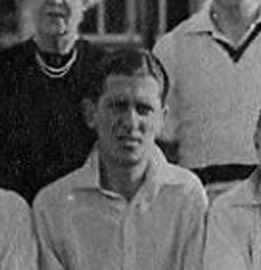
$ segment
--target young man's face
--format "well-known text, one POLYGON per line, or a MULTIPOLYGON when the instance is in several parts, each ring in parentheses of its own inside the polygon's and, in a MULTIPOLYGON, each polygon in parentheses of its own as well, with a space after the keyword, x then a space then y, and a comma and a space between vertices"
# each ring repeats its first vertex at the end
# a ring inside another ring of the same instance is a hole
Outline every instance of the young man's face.
POLYGON ((159 84, 152 76, 143 77, 139 76, 111 75, 106 79, 106 89, 100 98, 96 108, 96 112, 94 118, 94 124, 98 133, 100 149, 104 157, 111 161, 124 166, 135 165, 148 157, 152 145, 156 136, 160 131, 162 127, 166 113, 166 109, 162 107, 159 84))
POLYGON ((35 24, 35 28, 38 34, 47 35, 61 36, 77 32, 79 23, 81 22, 84 10, 85 10, 88 0, 26 0, 27 5, 25 8, 29 9, 31 13, 31 18, 35 24))

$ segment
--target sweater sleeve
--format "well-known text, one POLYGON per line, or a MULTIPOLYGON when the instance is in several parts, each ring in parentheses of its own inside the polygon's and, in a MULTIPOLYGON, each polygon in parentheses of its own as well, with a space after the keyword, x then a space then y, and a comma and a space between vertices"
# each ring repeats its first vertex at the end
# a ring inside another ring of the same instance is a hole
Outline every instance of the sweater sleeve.
POLYGON ((179 96, 177 86, 177 65, 178 61, 177 54, 177 45, 173 37, 171 32, 160 39, 153 48, 153 52, 162 63, 167 73, 169 80, 169 92, 167 96, 166 103, 168 107, 168 116, 164 127, 158 140, 160 143, 160 145, 168 159, 173 162, 178 162, 178 152, 179 138, 178 131, 180 119, 179 116, 180 111, 179 108, 180 104, 179 100, 179 96))
POLYGON ((0 196, 0 270, 37 270, 37 248, 36 241, 34 235, 30 210, 28 206, 24 200, 13 192, 9 192, 1 191, 0 196))
MULTIPOLYGON (((239 215, 235 216, 230 206, 225 204, 222 200, 224 196, 221 196, 214 204, 209 213, 208 218, 208 222, 207 237, 206 246, 204 254, 204 270, 229 270, 233 269, 240 270, 244 270, 249 269, 246 264, 247 260, 245 260, 244 256, 246 252, 244 252, 245 244, 241 241, 239 235, 243 238, 245 234, 242 230, 238 230, 237 228, 242 222, 239 215), (240 231, 240 234, 237 232, 240 231)), ((245 217, 242 215, 243 219, 245 217)))

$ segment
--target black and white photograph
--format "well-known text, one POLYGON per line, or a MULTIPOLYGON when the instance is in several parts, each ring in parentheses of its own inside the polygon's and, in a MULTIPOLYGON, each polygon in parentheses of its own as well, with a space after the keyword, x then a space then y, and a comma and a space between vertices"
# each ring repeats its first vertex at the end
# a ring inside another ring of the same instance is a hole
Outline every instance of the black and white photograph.
POLYGON ((0 0, 0 270, 261 270, 261 0, 0 0))

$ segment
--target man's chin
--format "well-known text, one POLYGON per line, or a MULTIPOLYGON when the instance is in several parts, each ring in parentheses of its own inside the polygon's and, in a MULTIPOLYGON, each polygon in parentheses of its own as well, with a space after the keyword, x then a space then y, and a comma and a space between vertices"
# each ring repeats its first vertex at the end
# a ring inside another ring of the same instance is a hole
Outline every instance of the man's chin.
POLYGON ((142 161, 142 157, 136 154, 126 154, 124 155, 123 155, 119 157, 118 158, 118 163, 122 166, 126 167, 130 167, 134 166, 138 164, 142 161))

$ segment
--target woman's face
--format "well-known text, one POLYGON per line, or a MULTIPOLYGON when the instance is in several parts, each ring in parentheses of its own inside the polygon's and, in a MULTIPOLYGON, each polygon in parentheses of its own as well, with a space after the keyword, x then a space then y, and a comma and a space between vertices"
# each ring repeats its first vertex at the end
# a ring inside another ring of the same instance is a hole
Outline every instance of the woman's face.
POLYGON ((49 36, 61 36, 75 34, 78 30, 78 26, 81 21, 83 17, 83 12, 85 11, 87 4, 84 2, 89 2, 86 0, 27 0, 27 4, 26 8, 30 11, 31 20, 34 25, 35 30, 38 35, 49 36))

